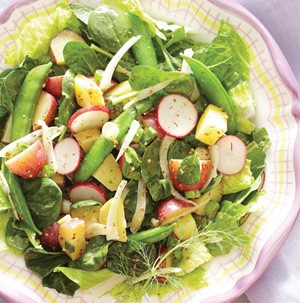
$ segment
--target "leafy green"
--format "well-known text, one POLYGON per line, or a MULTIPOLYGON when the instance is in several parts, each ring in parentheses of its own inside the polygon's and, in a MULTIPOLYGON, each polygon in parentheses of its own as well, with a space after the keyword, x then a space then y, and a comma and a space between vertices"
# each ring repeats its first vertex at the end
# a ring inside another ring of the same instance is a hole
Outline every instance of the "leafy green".
POLYGON ((70 41, 65 45, 63 52, 66 63, 69 67, 71 69, 77 74, 83 74, 87 76, 94 75, 97 69, 100 69, 104 67, 101 63, 95 51, 90 47, 86 43, 78 41, 70 41))
POLYGON ((6 226, 5 239, 7 245, 15 251, 23 252, 30 244, 30 242, 28 238, 27 239, 27 234, 21 229, 17 228, 14 223, 14 219, 11 217, 8 221, 6 226))
POLYGON ((76 290, 79 289, 79 285, 74 282, 64 275, 63 273, 59 272, 52 272, 46 276, 42 279, 42 285, 45 287, 49 287, 55 289, 58 293, 62 293, 69 296, 73 296, 74 295, 76 290))
POLYGON ((223 194, 228 194, 238 192, 244 189, 248 188, 252 185, 254 181, 254 177, 253 177, 250 169, 251 163, 251 162, 248 158, 242 170, 239 172, 233 175, 223 175, 223 177, 221 181, 223 188, 223 194))
POLYGON ((39 178, 31 180, 23 180, 22 185, 22 189, 27 202, 34 221, 38 228, 42 229, 49 226, 54 223, 57 219, 60 213, 62 201, 62 193, 60 189, 56 183, 52 179, 46 178, 39 178))
POLYGON ((86 248, 82 256, 71 264, 71 267, 75 267, 88 271, 95 271, 101 268, 104 264, 105 263, 108 251, 109 243, 107 243, 106 238, 103 236, 96 236, 91 239, 88 243, 86 248))
POLYGON ((6 193, 3 188, 4 187, 0 187, 0 212, 6 211, 11 208, 8 198, 7 194, 6 193))
POLYGON ((132 147, 128 147, 125 152, 122 164, 122 172, 124 176, 125 177, 130 179, 139 180, 141 177, 141 161, 137 153, 132 147))
POLYGON ((255 141, 252 141, 251 143, 247 145, 247 157, 250 161, 251 159, 251 171, 254 178, 257 178, 265 168, 266 166, 266 161, 265 163, 266 155, 266 154, 259 146, 255 141))
POLYGON ((168 159, 182 159, 189 155, 190 152, 192 147, 191 146, 191 145, 183 140, 175 140, 171 145, 169 148, 168 153, 168 159))
POLYGON ((203 60, 206 66, 210 66, 212 71, 222 83, 227 90, 234 87, 241 82, 249 80, 250 74, 250 55, 244 42, 232 25, 223 20, 222 19, 218 35, 214 39, 205 54, 203 60))
POLYGON ((93 8, 87 6, 80 3, 76 4, 71 4, 71 8, 76 17, 85 24, 87 25, 88 24, 88 20, 90 15, 93 10, 93 8))
POLYGON ((91 13, 88 22, 88 29, 90 37, 95 42, 100 46, 109 52, 116 53, 130 37, 130 33, 131 23, 127 15, 121 10, 117 8, 110 5, 101 5, 91 13))
POLYGON ((6 242, 5 238, 6 228, 7 224, 11 217, 12 217, 10 213, 6 212, 0 212, 0 252, 5 250, 9 249, 9 247, 6 242))
POLYGON ((42 249, 30 248, 26 250, 24 257, 25 257, 25 261, 26 267, 36 273, 42 277, 44 277, 51 273, 53 269, 59 266, 66 264, 70 259, 65 253, 59 252, 58 253, 50 252, 44 250, 42 249))
POLYGON ((130 79, 129 77, 129 82, 131 86, 133 89, 138 91, 155 85, 156 84, 163 82, 167 80, 177 80, 185 75, 181 73, 177 72, 167 72, 153 67, 145 66, 137 66, 132 69, 130 79))
POLYGON ((243 81, 236 86, 232 88, 228 91, 229 96, 235 101, 240 111, 240 113, 243 117, 247 119, 252 118, 255 114, 255 106, 256 106, 251 89, 248 82, 247 81, 243 81))
POLYGON ((189 185, 193 185, 197 183, 200 179, 200 166, 199 159, 196 153, 192 155, 186 156, 182 161, 179 166, 177 173, 177 177, 178 181, 189 185))
POLYGON ((262 127, 264 128, 255 129, 253 132, 253 139, 258 145, 262 150, 266 152, 267 150, 271 145, 271 141, 270 139, 267 131, 266 128, 262 127))
POLYGON ((12 47, 5 51, 5 62, 12 66, 17 66, 24 60, 26 55, 38 59, 45 61, 49 61, 49 49, 51 40, 61 31, 67 26, 68 21, 72 16, 72 12, 67 5, 61 4, 56 7, 56 9, 46 16, 38 16, 27 23, 22 27, 18 36, 15 40, 15 43, 12 47))
POLYGON ((168 48, 173 45, 173 44, 178 42, 185 38, 186 36, 185 30, 184 26, 182 26, 177 28, 173 31, 172 32, 172 38, 168 40, 168 41, 165 45, 166 48, 168 48))

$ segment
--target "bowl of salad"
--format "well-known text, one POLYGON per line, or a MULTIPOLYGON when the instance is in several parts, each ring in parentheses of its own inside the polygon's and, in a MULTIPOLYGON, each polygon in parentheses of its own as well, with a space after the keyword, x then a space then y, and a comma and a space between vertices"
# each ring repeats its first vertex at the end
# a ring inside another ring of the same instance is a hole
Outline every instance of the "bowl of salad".
POLYGON ((1 158, 0 187, 0 295, 10 302, 161 302, 230 302, 239 296, 258 279, 283 244, 299 212, 297 181, 299 158, 294 153, 298 141, 299 107, 299 89, 292 73, 278 46, 262 25, 246 10, 234 2, 222 0, 178 1, 155 0, 81 1, 25 1, 17 2, 1 11, 0 104, 1 158))

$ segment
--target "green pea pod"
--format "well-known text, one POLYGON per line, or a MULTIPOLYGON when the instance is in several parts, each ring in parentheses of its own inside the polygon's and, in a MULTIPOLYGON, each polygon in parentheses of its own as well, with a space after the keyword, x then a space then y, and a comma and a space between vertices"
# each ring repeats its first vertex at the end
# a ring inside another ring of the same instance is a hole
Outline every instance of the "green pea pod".
POLYGON ((237 124, 237 119, 238 115, 236 106, 232 99, 231 99, 223 86, 216 76, 212 73, 208 67, 201 62, 192 58, 182 55, 181 55, 187 62, 191 68, 193 72, 195 77, 199 84, 201 88, 207 97, 209 102, 221 108, 225 111, 228 116, 228 133, 233 134, 236 132, 237 124))
POLYGON ((148 29, 146 24, 136 15, 128 13, 128 17, 132 24, 131 31, 133 36, 141 35, 142 36, 132 47, 133 52, 136 59, 139 65, 145 65, 155 67, 158 65, 156 53, 151 36, 148 29))
POLYGON ((36 233, 41 234, 40 230, 36 227, 28 207, 27 202, 25 198, 18 180, 17 176, 12 173, 5 165, 2 166, 3 174, 8 184, 10 191, 10 195, 15 208, 20 220, 24 222, 28 228, 35 232, 36 233))
POLYGON ((15 107, 13 112, 12 133, 12 142, 30 133, 35 106, 41 90, 52 65, 50 61, 49 63, 35 67, 29 72, 25 78, 21 87, 15 103, 15 107))
MULTIPOLYGON (((102 136, 97 139, 88 152, 84 157, 79 167, 76 171, 73 176, 73 182, 82 182, 88 179, 96 170, 103 162, 113 149, 115 143, 102 136)), ((119 133, 115 141, 119 141, 125 134, 128 130, 132 122, 135 118, 136 112, 134 108, 129 108, 116 118, 113 122, 119 127, 119 133)))
POLYGON ((145 243, 155 243, 162 240, 166 239, 173 232, 176 225, 176 223, 172 223, 174 224, 163 226, 161 226, 143 231, 133 234, 129 235, 128 237, 128 241, 137 241, 145 243))

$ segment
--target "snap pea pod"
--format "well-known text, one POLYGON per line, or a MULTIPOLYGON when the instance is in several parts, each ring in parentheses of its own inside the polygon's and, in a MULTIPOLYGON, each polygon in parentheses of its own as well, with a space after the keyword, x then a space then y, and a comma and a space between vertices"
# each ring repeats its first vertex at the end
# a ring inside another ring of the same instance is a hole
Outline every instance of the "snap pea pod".
POLYGON ((2 170, 5 178, 8 184, 9 189, 10 191, 10 195, 15 208, 20 220, 21 221, 25 223, 27 227, 36 233, 41 234, 40 230, 36 227, 28 207, 27 202, 25 198, 18 180, 17 176, 12 173, 4 164, 2 170))
POLYGON ((181 55, 187 62, 191 68, 193 72, 195 77, 199 84, 201 88, 207 97, 209 102, 221 108, 225 111, 228 116, 228 133, 233 134, 236 132, 237 126, 237 117, 238 115, 236 106, 232 99, 231 99, 223 86, 216 76, 212 73, 208 67, 201 62, 192 58, 182 55, 181 55))
POLYGON ((129 13, 128 14, 129 19, 132 25, 131 29, 131 33, 135 36, 141 35, 142 37, 132 46, 132 50, 137 61, 139 65, 146 65, 156 67, 158 63, 155 49, 153 44, 152 39, 146 24, 136 15, 129 13))
POLYGON ((176 223, 172 223, 174 224, 163 226, 161 226, 143 231, 134 234, 130 234, 128 237, 128 241, 137 241, 145 243, 155 243, 162 240, 166 239, 174 230, 176 223))
POLYGON ((41 90, 52 65, 50 61, 49 63, 35 67, 29 72, 25 78, 21 87, 15 103, 15 107, 13 112, 12 133, 12 142, 30 133, 35 106, 41 90))
MULTIPOLYGON (((79 167, 76 171, 73 176, 73 182, 82 182, 88 179, 96 170, 103 162, 113 149, 114 147, 114 142, 108 139, 101 135, 95 142, 92 146, 88 152, 84 157, 79 167)), ((113 122, 118 126, 119 132, 116 138, 117 142, 123 137, 128 130, 132 122, 136 116, 136 110, 133 108, 129 108, 116 118, 113 122)))

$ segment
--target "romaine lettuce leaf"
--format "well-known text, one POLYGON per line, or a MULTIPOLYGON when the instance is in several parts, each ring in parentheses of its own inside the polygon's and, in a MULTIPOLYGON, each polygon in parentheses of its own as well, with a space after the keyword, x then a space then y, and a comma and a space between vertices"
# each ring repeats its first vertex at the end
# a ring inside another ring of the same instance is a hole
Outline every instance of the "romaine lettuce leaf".
POLYGON ((215 37, 207 51, 203 57, 204 64, 211 67, 212 72, 217 76, 227 90, 228 90, 234 87, 239 83, 244 81, 248 81, 250 76, 250 55, 246 46, 243 40, 232 25, 223 20, 222 19, 218 35, 215 37))
POLYGON ((228 194, 235 193, 250 187, 253 183, 255 179, 254 178, 250 170, 251 162, 249 159, 246 159, 246 162, 243 169, 238 173, 233 175, 224 175, 221 181, 223 188, 223 194, 228 194))
POLYGON ((51 40, 61 31, 67 26, 69 20, 73 14, 69 8, 62 4, 57 6, 55 10, 48 16, 39 16, 26 23, 21 29, 17 39, 16 38, 13 46, 5 51, 5 62, 12 66, 16 66, 22 63, 26 56, 27 55, 33 58, 45 61, 47 57, 49 60, 49 49, 51 40))

